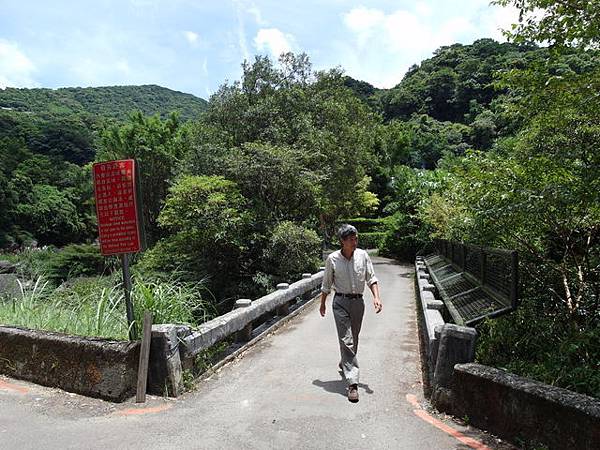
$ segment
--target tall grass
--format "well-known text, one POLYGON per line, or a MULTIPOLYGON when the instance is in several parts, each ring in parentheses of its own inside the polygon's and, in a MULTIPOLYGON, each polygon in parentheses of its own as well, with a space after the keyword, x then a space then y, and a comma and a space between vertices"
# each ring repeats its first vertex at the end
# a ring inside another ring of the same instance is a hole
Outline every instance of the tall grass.
POLYGON ((167 279, 149 279, 142 276, 133 276, 132 297, 136 327, 140 328, 143 321, 143 314, 146 309, 153 313, 153 323, 171 323, 188 324, 193 326, 209 320, 217 314, 214 302, 209 301, 210 293, 202 282, 183 282, 173 278, 167 279))
MULTIPOLYGON (((76 335, 106 337, 116 339, 127 339, 128 333, 123 289, 119 279, 113 276, 79 280, 70 286, 53 289, 51 285, 41 277, 29 283, 20 283, 20 295, 0 301, 0 324, 21 326, 33 329, 55 331, 76 335)), ((151 280, 135 276, 133 285, 132 296, 135 314, 135 326, 140 327, 144 310, 153 312, 154 323, 180 323, 196 325, 214 316, 215 312, 211 302, 205 300, 207 292, 202 283, 185 283, 174 280, 151 280)))
POLYGON ((105 337, 117 339, 124 339, 127 335, 127 324, 121 312, 122 295, 116 287, 110 288, 103 287, 94 294, 83 294, 76 289, 64 290, 51 289, 48 281, 44 281, 42 277, 38 277, 34 282, 26 284, 19 282, 20 294, 0 303, 0 324, 21 326, 32 329, 54 331, 78 335, 105 337))

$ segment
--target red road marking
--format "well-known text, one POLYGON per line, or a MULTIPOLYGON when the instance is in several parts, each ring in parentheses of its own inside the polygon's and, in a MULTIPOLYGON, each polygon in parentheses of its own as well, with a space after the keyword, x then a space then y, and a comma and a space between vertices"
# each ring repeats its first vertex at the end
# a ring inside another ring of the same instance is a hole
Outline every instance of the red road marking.
POLYGON ((0 389, 5 390, 9 390, 18 392, 22 394, 25 394, 29 392, 29 389, 28 389, 24 387, 20 386, 1 380, 0 381, 0 389))
POLYGON ((433 417, 425 411, 421 409, 419 404, 415 395, 411 394, 407 394, 406 397, 407 401, 412 405, 418 409, 413 409, 413 413, 423 420, 440 429, 471 448, 479 450, 491 450, 490 448, 478 440, 471 438, 452 428, 441 421, 433 417))
POLYGON ((171 408, 171 405, 162 405, 160 406, 144 408, 131 408, 116 412, 115 414, 123 416, 136 415, 140 415, 152 413, 157 413, 171 408))
POLYGON ((410 404, 411 403, 415 408, 419 409, 421 408, 419 403, 418 402, 417 397, 413 394, 408 394, 407 393, 406 398, 410 404))

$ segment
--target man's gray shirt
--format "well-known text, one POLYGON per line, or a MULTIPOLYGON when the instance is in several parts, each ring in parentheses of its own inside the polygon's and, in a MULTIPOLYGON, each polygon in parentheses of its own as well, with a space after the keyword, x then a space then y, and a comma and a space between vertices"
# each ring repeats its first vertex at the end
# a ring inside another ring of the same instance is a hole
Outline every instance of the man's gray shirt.
POLYGON ((328 294, 333 289, 335 292, 347 294, 362 294, 365 287, 365 283, 370 286, 378 281, 375 275, 371 259, 366 251, 357 248, 350 259, 345 258, 340 250, 334 252, 329 255, 325 264, 325 270, 321 290, 321 292, 328 294))

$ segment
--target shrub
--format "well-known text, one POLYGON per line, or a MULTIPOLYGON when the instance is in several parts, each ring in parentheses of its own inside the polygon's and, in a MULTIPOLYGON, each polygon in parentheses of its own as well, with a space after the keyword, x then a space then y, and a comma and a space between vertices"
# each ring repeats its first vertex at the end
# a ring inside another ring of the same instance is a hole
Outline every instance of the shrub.
POLYGON ((382 232, 371 232, 369 233, 359 233, 359 247, 366 249, 379 248, 386 234, 382 232))
POLYGON ((546 384, 555 385, 581 393, 600 398, 600 345, 600 327, 591 325, 584 327, 578 327, 554 314, 541 314, 543 299, 526 296, 517 310, 506 316, 487 320, 478 326, 477 361, 483 364, 502 368, 519 375, 536 379, 546 384))
POLYGON ((73 244, 64 247, 64 248, 51 254, 46 263, 46 275, 48 279, 59 283, 70 278, 85 276, 96 276, 107 272, 116 267, 116 258, 108 259, 100 254, 99 247, 95 245, 87 244, 73 244))
POLYGON ((48 261, 51 259, 55 251, 54 247, 47 247, 43 249, 37 249, 27 248, 15 253, 8 253, 2 254, 1 259, 10 261, 16 265, 19 278, 24 279, 36 279, 46 274, 48 261))
POLYGON ((186 273, 184 278, 197 281, 207 279, 210 289, 222 298, 232 295, 240 275, 240 265, 244 260, 242 253, 247 246, 250 215, 246 210, 246 201, 241 195, 235 183, 218 176, 184 176, 169 189, 169 194, 159 217, 160 226, 170 234, 144 255, 140 262, 144 270, 165 271, 177 270, 186 273))
POLYGON ((276 226, 263 253, 265 268, 264 272, 275 276, 277 282, 286 282, 298 280, 304 272, 314 272, 320 264, 320 257, 321 241, 316 232, 288 221, 284 221, 276 226))
POLYGON ((379 246, 380 254, 396 257, 403 260, 412 261, 415 257, 416 253, 427 245, 429 241, 428 230, 418 219, 408 214, 398 211, 393 215, 388 223, 388 227, 379 246))
POLYGON ((384 232, 387 224, 387 218, 369 218, 357 217, 359 218, 343 219, 337 222, 338 227, 344 224, 349 224, 355 226, 359 232, 360 236, 363 236, 367 233, 384 232))

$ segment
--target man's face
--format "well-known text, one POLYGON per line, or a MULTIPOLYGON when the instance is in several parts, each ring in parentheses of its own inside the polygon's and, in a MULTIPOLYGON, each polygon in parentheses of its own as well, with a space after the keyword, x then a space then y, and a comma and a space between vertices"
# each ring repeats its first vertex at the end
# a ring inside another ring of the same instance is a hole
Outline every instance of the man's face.
POLYGON ((342 240, 342 245, 343 249, 349 251, 353 252, 357 247, 358 241, 358 236, 356 235, 351 235, 342 240))

